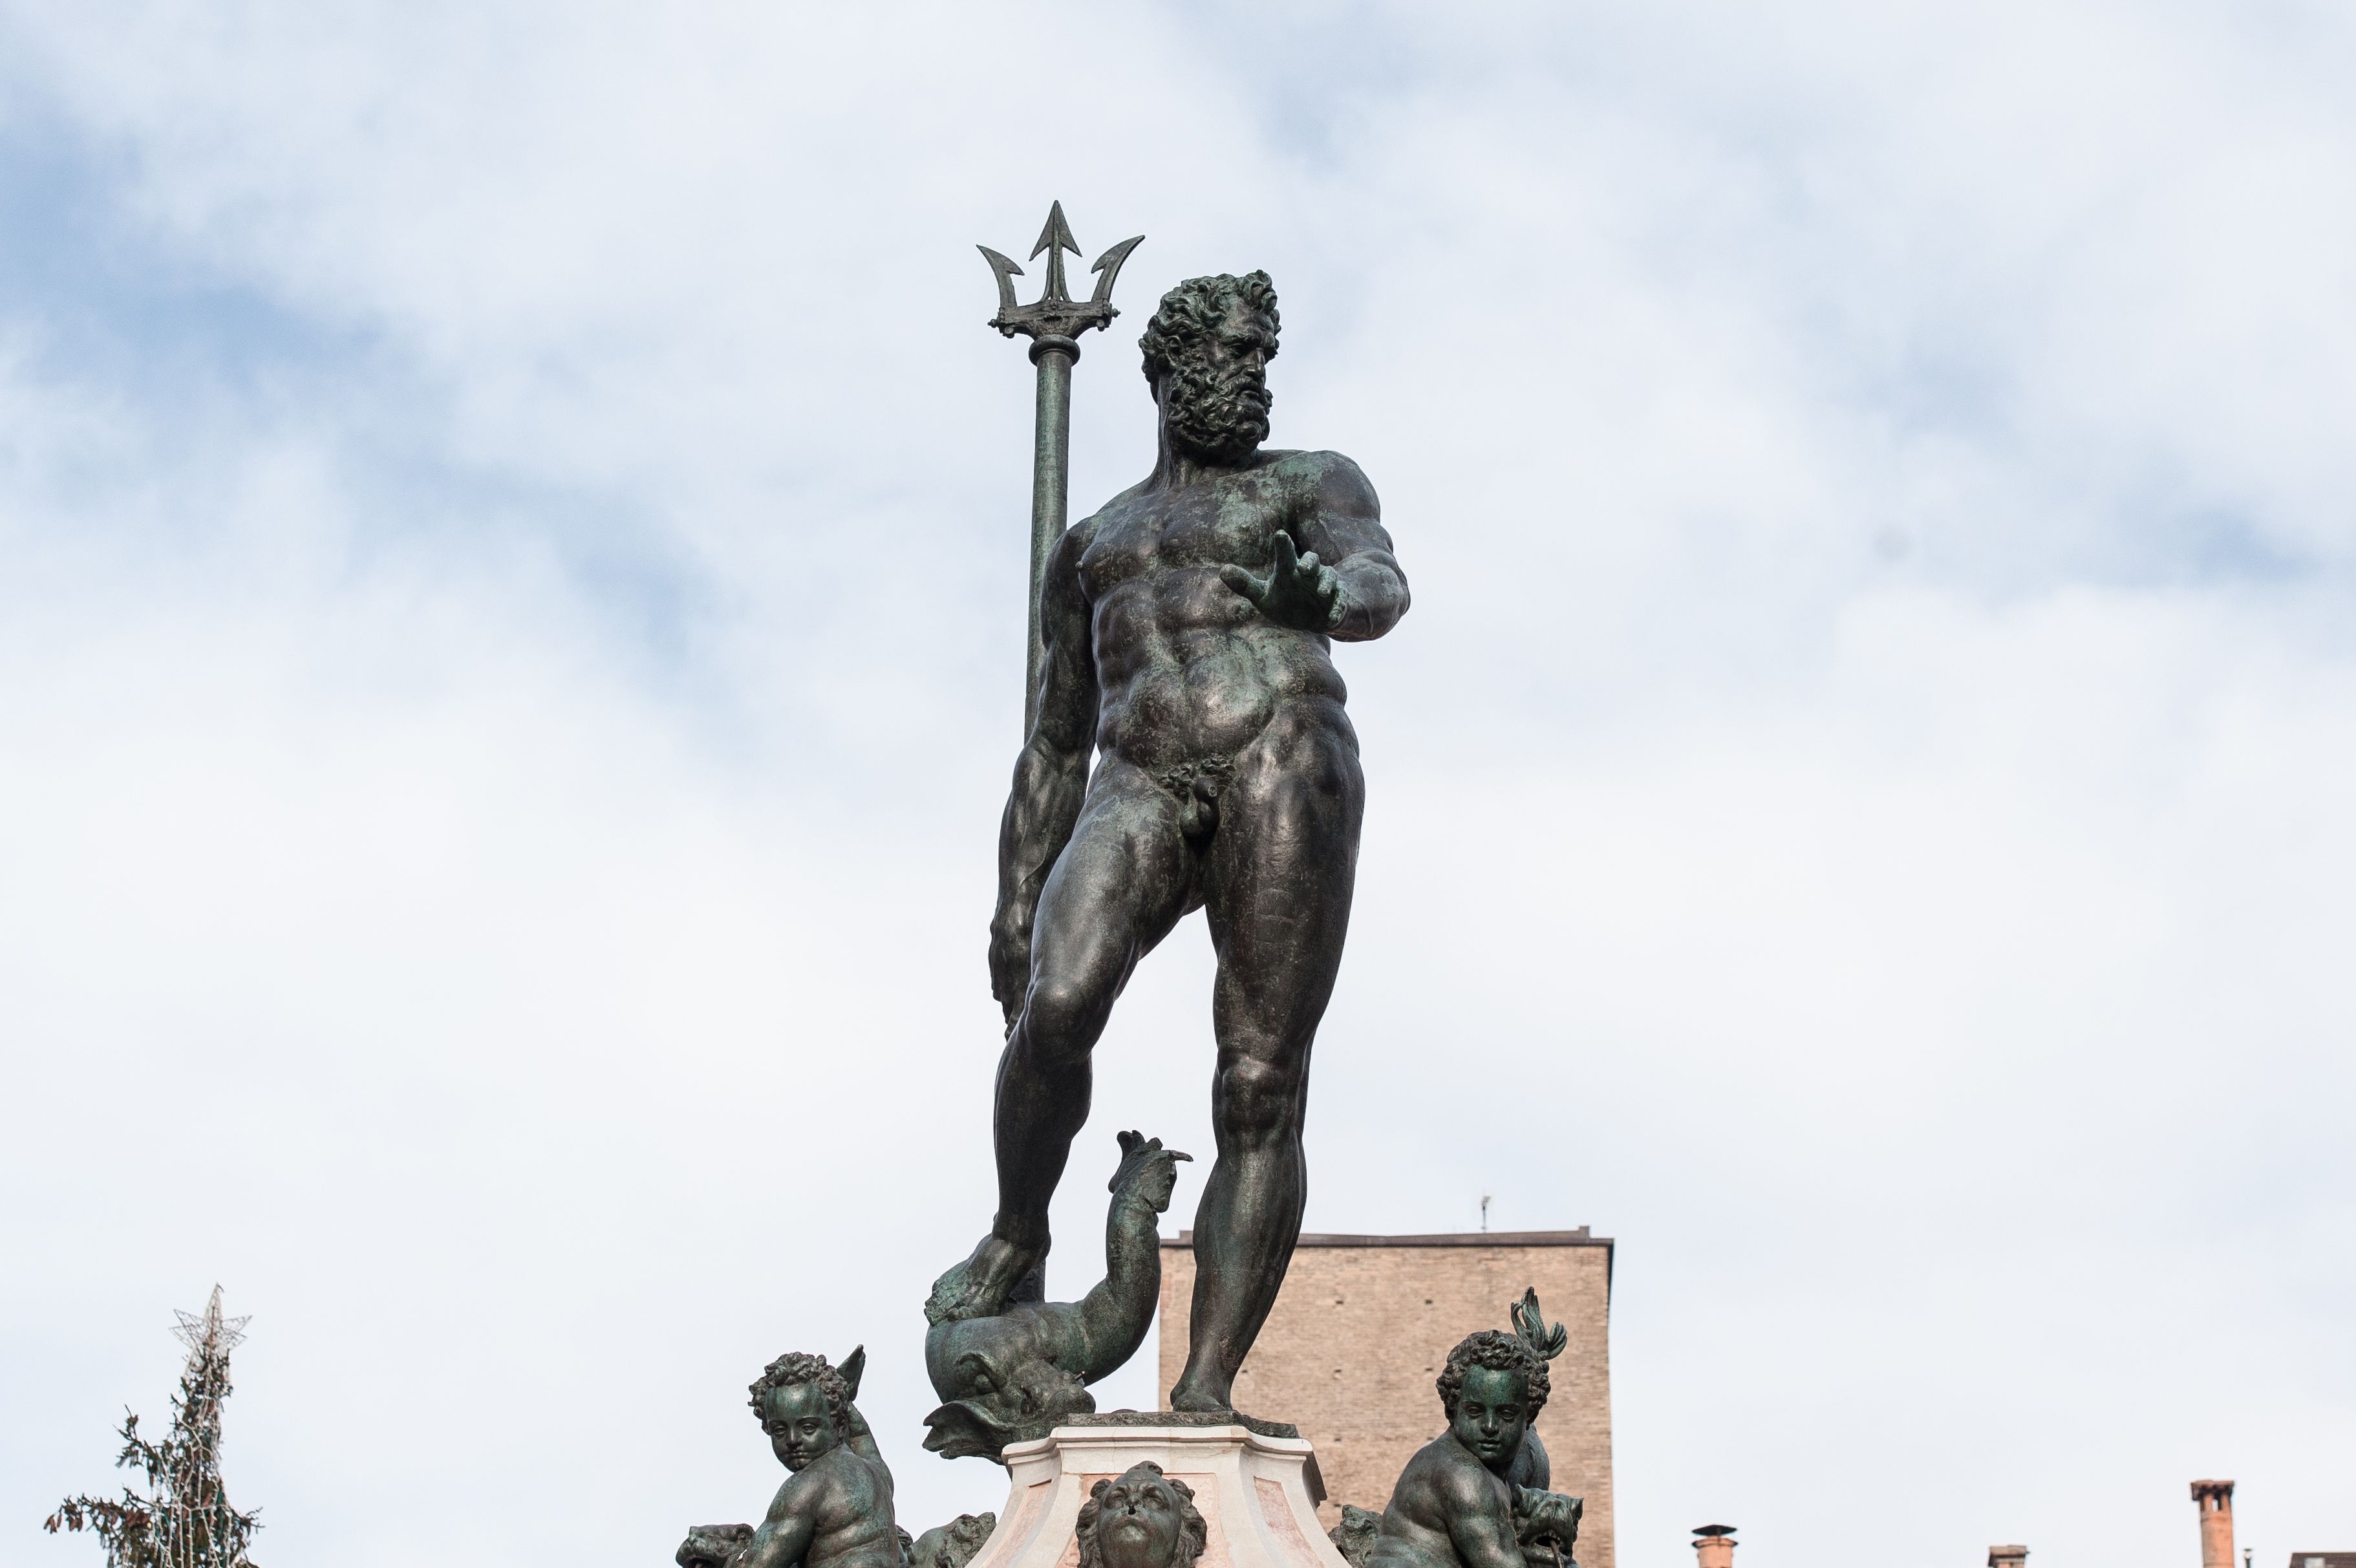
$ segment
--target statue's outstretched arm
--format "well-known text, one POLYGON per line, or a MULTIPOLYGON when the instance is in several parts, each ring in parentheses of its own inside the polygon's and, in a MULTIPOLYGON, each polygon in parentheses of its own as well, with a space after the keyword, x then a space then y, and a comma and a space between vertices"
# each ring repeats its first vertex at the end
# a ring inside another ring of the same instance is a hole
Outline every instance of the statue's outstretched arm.
POLYGON ((1392 541, 1380 520, 1380 507, 1374 488, 1353 460, 1332 454, 1313 492, 1313 521, 1304 528, 1303 548, 1318 548, 1333 572, 1340 589, 1338 618, 1327 633, 1338 641, 1369 640, 1386 634, 1405 615, 1412 600, 1405 576, 1393 553, 1392 541))
POLYGON ((1123 1160, 1112 1180, 1106 1240, 1107 1277, 1078 1303, 1076 1329, 1081 1338, 1078 1356, 1071 1362, 1085 1382, 1094 1382, 1125 1363, 1140 1346, 1158 1304, 1161 1282, 1159 1218, 1168 1208, 1174 1186, 1175 1162, 1192 1158, 1137 1132, 1119 1133, 1123 1160))
POLYGON ((882 1466, 884 1462, 871 1428, 856 1406, 855 1401, 862 1381, 866 1359, 862 1343, 845 1358, 835 1370, 845 1386, 847 1395, 843 1412, 842 1435, 846 1445, 864 1458, 882 1466))
POLYGON ((868 1424, 854 1403, 845 1405, 844 1444, 862 1457, 882 1466, 885 1461, 868 1424))
POLYGON ((1087 521, 1066 531, 1049 555, 1042 594, 1042 628, 1044 659, 1036 720, 1018 761, 1001 824, 999 898, 991 929, 990 957, 993 993, 1000 1002, 1010 1031, 1020 1015, 1029 983, 1032 922, 1044 884, 1073 831, 1084 798, 1096 727, 1098 695, 1089 608, 1080 586, 1076 564, 1093 530, 1087 521))
POLYGON ((1410 598, 1405 578, 1393 553, 1373 489, 1355 463, 1336 453, 1312 454, 1318 468, 1309 494, 1288 506, 1284 525, 1273 533, 1270 572, 1264 578, 1234 563, 1220 567, 1221 581, 1280 626, 1324 634, 1339 641, 1365 640, 1383 635, 1406 613, 1410 598))

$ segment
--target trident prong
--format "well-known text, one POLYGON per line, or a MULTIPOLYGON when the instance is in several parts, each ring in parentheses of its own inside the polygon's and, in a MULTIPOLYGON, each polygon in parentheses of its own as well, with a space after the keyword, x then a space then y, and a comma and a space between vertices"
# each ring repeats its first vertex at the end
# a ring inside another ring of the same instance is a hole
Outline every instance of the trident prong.
POLYGON ((1103 274, 1092 298, 1092 302, 1108 304, 1117 277, 1129 254, 1145 238, 1141 235, 1120 242, 1108 250, 1091 267, 1091 272, 1103 274))
POLYGON ((1023 268, 1012 259, 986 246, 977 245, 978 249, 993 270, 999 292, 1001 316, 1017 309, 1012 277, 1023 274, 1023 268))
POLYGON ((1069 297, 1063 254, 1067 251, 1076 255, 1082 253, 1070 231, 1058 199, 1051 204, 1051 211, 1030 259, 1035 260, 1043 252, 1050 257, 1043 299, 1067 301, 1069 297))
POLYGON ((1119 314, 1109 298, 1120 267, 1143 236, 1125 240, 1107 251, 1090 270, 1101 275, 1090 300, 1074 302, 1069 295, 1064 256, 1083 254, 1072 235, 1059 201, 1054 201, 1032 259, 1044 252, 1048 258, 1042 296, 1028 306, 1016 304, 1012 279, 1023 272, 1011 258, 985 246, 977 246, 992 269, 998 288, 1000 309, 988 324, 1011 339, 1018 331, 1033 338, 1029 356, 1037 368, 1028 644, 1024 730, 1026 741, 1035 720, 1044 661, 1041 593, 1049 553, 1065 531, 1068 493, 1069 397, 1071 371, 1079 356, 1078 336, 1088 329, 1104 329, 1119 314))

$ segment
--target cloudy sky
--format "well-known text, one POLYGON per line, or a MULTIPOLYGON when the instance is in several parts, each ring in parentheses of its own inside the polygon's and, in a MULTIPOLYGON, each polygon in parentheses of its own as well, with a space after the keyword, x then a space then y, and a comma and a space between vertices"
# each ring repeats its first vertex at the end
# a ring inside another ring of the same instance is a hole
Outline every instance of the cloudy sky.
MULTIPOLYGON (((1976 1568, 1990 1541, 2028 1541, 2045 1568, 2193 1564, 2192 1477, 2230 1476, 2256 1560, 2356 1542, 2356 20, 2318 4, 1216 5, 25 4, 0 5, 0 1563, 89 1564, 97 1548, 35 1528, 60 1494, 104 1488, 122 1407, 160 1422, 179 1354, 167 1327, 218 1280, 252 1324, 230 1412, 230 1477, 273 1566, 664 1563, 686 1524, 756 1516, 776 1477, 741 1390, 781 1349, 871 1348, 868 1398, 915 1528, 1002 1498, 1001 1473, 920 1453, 922 1294, 986 1226, 994 828, 1019 731, 1031 370, 995 333, 979 242, 1021 254, 1058 197, 1088 254, 1139 231, 1119 321, 1076 369, 1073 504, 1084 512, 1150 465, 1152 425, 1132 346, 1156 295, 1184 275, 1266 266, 1284 295, 1274 442, 1349 452, 1380 489, 1417 607, 1390 639, 1341 651, 1371 786, 1355 922, 1312 1097, 1311 1228, 1413 1231, 1589 1225, 1619 1240, 1613 1349, 1622 1563, 1682 1568, 1690 1526, 1735 1522, 1751 1568, 1976 1568)), ((1144 968, 1114 1020, 1059 1225, 1058 1289, 1084 1286, 1118 1127, 1208 1154, 1208 941, 1193 921, 1144 968)), ((1108 1405, 1152 1401, 1150 1351, 1100 1391, 1108 1405)))

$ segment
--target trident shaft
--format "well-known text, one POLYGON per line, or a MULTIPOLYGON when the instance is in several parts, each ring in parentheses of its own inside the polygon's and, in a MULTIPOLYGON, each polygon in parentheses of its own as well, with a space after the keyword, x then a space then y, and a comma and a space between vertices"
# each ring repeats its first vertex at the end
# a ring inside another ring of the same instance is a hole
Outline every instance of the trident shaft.
POLYGON ((1037 373, 1024 724, 1026 742, 1035 723, 1044 661, 1041 602, 1047 556, 1067 524, 1070 373, 1080 353, 1078 336, 1087 329, 1106 328, 1119 312, 1108 302, 1119 271, 1143 235, 1121 242, 1106 252, 1089 270, 1101 275, 1090 300, 1074 302, 1068 295, 1064 254, 1082 254, 1056 200, 1030 259, 1048 255, 1043 297, 1029 306, 1017 306, 1012 280, 1023 271, 1013 260, 985 246, 978 246, 995 274, 1001 308, 989 323, 1010 339, 1019 332, 1033 338, 1029 353, 1037 373))

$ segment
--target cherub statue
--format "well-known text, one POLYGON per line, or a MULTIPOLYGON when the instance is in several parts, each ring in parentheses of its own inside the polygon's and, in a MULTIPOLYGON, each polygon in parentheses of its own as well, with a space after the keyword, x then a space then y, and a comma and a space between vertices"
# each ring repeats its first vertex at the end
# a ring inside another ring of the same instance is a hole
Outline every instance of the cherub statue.
POLYGON ((1079 1568, 1193 1568, 1207 1543, 1207 1526, 1194 1503, 1194 1491, 1183 1482, 1166 1476, 1159 1466, 1150 1461, 1136 1465, 1118 1477, 1098 1480, 1080 1509, 1076 1527, 1079 1568))
POLYGON ((941 1277, 927 1303, 926 1368, 937 1393, 945 1402, 925 1418, 929 1430, 924 1447, 952 1458, 979 1454, 998 1461, 1008 1444, 1044 1436, 1067 1415, 1095 1411, 1086 1387, 1122 1366, 1141 1343, 1158 1303, 1161 1277, 1158 1218, 1168 1208, 1175 1181, 1175 1162, 1191 1158, 1132 1130, 1118 1135, 1123 1159, 1111 1180, 1106 1241, 1107 1277, 1076 1303, 1044 1303, 1034 1280, 996 1316, 952 1317, 963 1264, 941 1277))
POLYGON ((1451 1352, 1437 1384, 1450 1430, 1419 1450, 1404 1469, 1365 1561, 1365 1568, 1573 1568, 1569 1560, 1582 1508, 1581 1500, 1511 1481, 1530 1424, 1551 1391, 1545 1355, 1518 1335, 1486 1329, 1467 1337, 1451 1352))
POLYGON ((752 1406, 770 1438, 774 1454, 793 1473, 778 1489, 761 1525, 705 1526, 691 1530, 675 1556, 679 1568, 905 1568, 905 1538, 894 1520, 894 1482, 867 1425, 852 1403, 865 1362, 862 1347, 835 1369, 820 1356, 789 1352, 770 1363, 750 1388, 752 1406))
MULTIPOLYGON (((1565 1326, 1547 1325, 1534 1286, 1509 1311, 1516 1337, 1543 1361, 1550 1361, 1564 1352, 1569 1336, 1565 1326)), ((1328 1531, 1329 1538, 1352 1568, 1365 1568, 1379 1536, 1383 1514, 1352 1505, 1342 1506, 1340 1521, 1328 1531)), ((1526 1426, 1505 1478, 1509 1486, 1544 1493, 1550 1486, 1550 1460, 1535 1424, 1526 1426)), ((1550 1545, 1541 1561, 1551 1562, 1553 1549, 1550 1545)))

